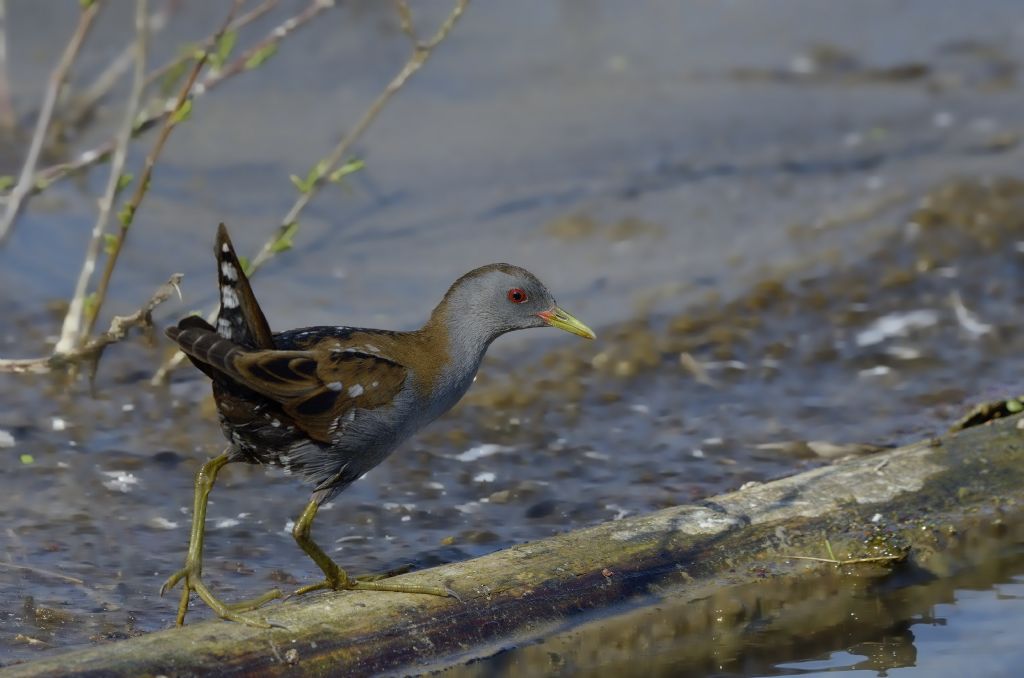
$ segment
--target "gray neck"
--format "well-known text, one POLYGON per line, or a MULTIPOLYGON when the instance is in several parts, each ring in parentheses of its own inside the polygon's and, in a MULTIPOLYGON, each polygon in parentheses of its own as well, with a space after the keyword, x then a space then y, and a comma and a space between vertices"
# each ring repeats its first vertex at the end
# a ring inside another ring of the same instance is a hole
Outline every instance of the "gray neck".
POLYGON ((468 331, 464 324, 456 327, 456 322, 446 321, 447 329, 448 352, 450 360, 441 377, 442 386, 454 399, 449 407, 459 400, 471 385, 488 347, 494 338, 472 330, 468 331))
POLYGON ((458 301, 446 299, 436 310, 423 330, 444 342, 448 359, 436 382, 435 393, 436 412, 431 412, 432 416, 438 416, 456 404, 471 386, 481 362, 490 344, 500 333, 495 333, 479 323, 467 322, 466 318, 479 318, 471 311, 461 313, 453 312, 453 307, 458 308, 458 301))

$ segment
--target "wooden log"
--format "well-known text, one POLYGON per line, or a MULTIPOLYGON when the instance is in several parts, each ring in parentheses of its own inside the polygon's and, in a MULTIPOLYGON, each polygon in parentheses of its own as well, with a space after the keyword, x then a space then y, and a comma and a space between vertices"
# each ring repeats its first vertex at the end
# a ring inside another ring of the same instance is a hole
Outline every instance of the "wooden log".
MULTIPOLYGON (((890 557, 889 566, 910 554, 906 567, 925 568, 971 530, 1016 524, 1024 513, 1024 434, 1016 416, 880 454, 845 461, 699 502, 604 524, 513 547, 475 559, 400 576, 401 582, 448 585, 462 596, 462 602, 425 596, 375 592, 332 592, 263 608, 263 616, 287 628, 262 630, 215 619, 5 668, 5 676, 271 675, 356 675, 383 672, 412 672, 488 654, 508 643, 541 636, 579 614, 667 593, 696 600, 727 587, 806 576, 809 569, 830 566, 782 557, 801 554, 824 556, 824 535, 846 556, 890 557), (870 548, 864 545, 864 534, 871 534, 870 548)), ((847 567, 880 567, 882 561, 847 567)))

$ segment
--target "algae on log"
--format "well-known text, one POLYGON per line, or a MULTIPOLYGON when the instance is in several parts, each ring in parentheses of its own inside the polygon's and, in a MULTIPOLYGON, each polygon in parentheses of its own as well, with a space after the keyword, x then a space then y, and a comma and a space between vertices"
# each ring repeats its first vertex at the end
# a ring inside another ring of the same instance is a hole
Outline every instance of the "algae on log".
POLYGON ((488 653, 511 641, 535 637, 583 611, 609 607, 638 596, 706 596, 710 590, 791 576, 819 566, 779 557, 786 555, 820 555, 825 535, 850 555, 881 555, 910 547, 913 567, 928 567, 929 555, 949 547, 959 533, 979 525, 1016 521, 1024 511, 1024 433, 1016 428, 1021 419, 1013 417, 877 455, 846 461, 699 502, 609 523, 506 549, 480 558, 400 576, 403 583, 452 586, 464 600, 375 592, 338 592, 263 608, 262 615, 287 628, 264 630, 213 620, 6 668, 6 676, 100 675, 111 676, 219 674, 311 675, 414 671, 488 653), (863 554, 865 532, 886 537, 869 543, 877 550, 863 554))

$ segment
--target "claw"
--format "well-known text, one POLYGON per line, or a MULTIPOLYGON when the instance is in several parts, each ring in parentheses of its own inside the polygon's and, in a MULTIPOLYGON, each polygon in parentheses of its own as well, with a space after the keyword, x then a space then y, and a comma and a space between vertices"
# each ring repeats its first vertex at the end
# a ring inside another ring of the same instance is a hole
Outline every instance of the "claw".
POLYGON ((185 568, 174 573, 164 582, 159 591, 160 597, 164 597, 165 593, 173 589, 181 579, 185 577, 189 572, 189 568, 185 568))
POLYGON ((454 590, 447 586, 443 586, 444 589, 448 596, 455 599, 461 604, 465 604, 465 601, 454 590))

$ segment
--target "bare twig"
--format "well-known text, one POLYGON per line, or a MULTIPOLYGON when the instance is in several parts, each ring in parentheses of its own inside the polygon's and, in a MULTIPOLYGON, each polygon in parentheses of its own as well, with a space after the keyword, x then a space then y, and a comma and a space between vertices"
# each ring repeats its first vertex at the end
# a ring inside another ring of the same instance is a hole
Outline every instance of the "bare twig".
POLYGON ((836 557, 829 539, 826 538, 824 543, 829 557, 825 558, 819 557, 795 555, 778 555, 779 558, 827 563, 840 567, 855 564, 879 563, 886 564, 893 564, 901 562, 907 558, 908 552, 904 551, 890 555, 877 556, 842 559, 836 557))
MULTIPOLYGON (((64 116, 66 125, 73 127, 79 126, 91 114, 102 99, 107 95, 133 63, 137 63, 137 48, 137 37, 125 47, 100 74, 74 98, 69 112, 64 116)), ((146 23, 146 31, 150 37, 159 33, 165 28, 172 13, 179 6, 174 2, 166 2, 161 10, 150 15, 146 23)), ((138 34, 138 24, 136 20, 136 37, 138 34)))
MULTIPOLYGON (((248 50, 231 64, 215 72, 211 72, 198 83, 192 93, 193 98, 199 97, 216 87, 229 77, 258 67, 275 51, 280 41, 299 27, 307 23, 321 12, 334 6, 336 0, 312 0, 303 11, 281 23, 253 48, 248 50)), ((113 150, 116 141, 111 139, 99 145, 80 153, 71 160, 44 168, 35 175, 36 184, 46 186, 72 173, 80 171, 108 158, 113 150)), ((147 111, 136 123, 133 135, 137 136, 153 128, 171 112, 175 109, 175 99, 171 98, 161 105, 142 107, 147 111)), ((169 70, 175 66, 176 61, 162 68, 169 70)), ((215 35, 206 44, 216 44, 215 35)))
MULTIPOLYGON (((471 0, 457 0, 454 8, 429 41, 420 42, 412 25, 411 13, 404 2, 398 1, 398 9, 403 32, 413 41, 413 53, 400 70, 371 104, 354 126, 339 142, 329 154, 315 165, 297 199, 273 233, 253 259, 247 272, 250 276, 278 252, 283 250, 277 245, 293 233, 298 217, 312 199, 317 191, 346 156, 355 142, 363 135, 388 102, 427 61, 436 47, 446 38, 464 12, 471 0)), ((169 374, 182 362, 184 356, 179 350, 165 361, 151 378, 151 384, 156 385, 163 383, 169 374)))
MULTIPOLYGON (((278 4, 279 0, 265 0, 261 4, 244 14, 234 19, 228 29, 230 31, 237 31, 259 18, 271 10, 278 4)), ((148 87, 168 73, 180 67, 191 58, 191 54, 185 54, 169 61, 160 67, 155 69, 146 76, 145 85, 148 87)), ((210 34, 197 48, 207 52, 216 46, 216 34, 210 34)))
MULTIPOLYGON (((330 174, 349 152, 352 146, 366 131, 388 102, 427 61, 437 46, 445 39, 471 0, 457 0, 454 8, 432 38, 424 44, 415 39, 416 34, 410 23, 403 31, 414 39, 412 55, 351 129, 325 158, 315 165, 321 170, 313 174, 306 190, 302 191, 271 237, 267 240, 252 262, 251 269, 253 273, 276 253, 275 245, 295 224, 300 214, 311 201, 318 189, 327 181, 330 174)), ((399 2, 401 20, 404 27, 407 20, 411 21, 411 14, 404 2, 399 2)))
POLYGON ((13 222, 20 210, 23 200, 32 190, 35 183, 35 170, 50 123, 58 96, 70 69, 86 37, 101 6, 100 2, 92 1, 81 12, 77 26, 50 77, 26 159, 17 183, 12 190, 8 198, 4 215, 0 224, 0 243, 5 238, 13 222))
POLYGON ((258 67, 275 53, 281 40, 308 23, 322 12, 335 6, 335 0, 311 0, 305 9, 272 29, 264 38, 218 70, 210 72, 197 87, 197 91, 205 92, 227 78, 244 71, 258 67))
MULTIPOLYGON (((147 192, 154 167, 170 134, 180 121, 186 118, 191 106, 190 92, 209 56, 209 52, 204 51, 196 60, 195 64, 181 88, 175 100, 172 114, 166 117, 152 149, 145 159, 142 172, 135 185, 133 193, 119 215, 121 227, 114 239, 96 290, 95 301, 85 319, 85 328, 81 336, 86 337, 91 333, 102 306, 105 300, 111 278, 124 242, 138 208, 147 192)), ((217 35, 215 41, 226 32, 237 10, 244 0, 233 0, 230 10, 217 35)))
POLYGON ((49 569, 45 569, 31 565, 20 565, 15 562, 10 562, 6 560, 0 560, 0 567, 5 567, 8 569, 23 569, 29 573, 61 580, 79 586, 85 586, 85 582, 76 577, 72 577, 49 569))
POLYGON ((7 67, 6 18, 6 0, 0 0, 0 132, 8 133, 14 130, 16 123, 16 114, 12 104, 7 67))
POLYGON ((88 286, 93 274, 115 200, 121 185, 121 178, 127 155, 127 150, 144 85, 148 34, 150 22, 147 18, 147 0, 136 0, 136 38, 134 52, 135 67, 132 86, 117 139, 106 188, 100 202, 100 207, 73 296, 63 322, 60 338, 54 352, 65 353, 79 345, 84 337, 82 327, 88 286))
POLYGON ((76 585, 84 586, 85 582, 81 579, 58 572, 32 566, 18 564, 7 561, 0 561, 0 568, 15 569, 30 572, 42 576, 60 579, 76 585))
POLYGON ((55 353, 48 357, 25 359, 0 359, 0 372, 41 374, 76 365, 83 362, 91 362, 94 366, 106 347, 123 339, 130 329, 140 326, 146 328, 152 327, 152 311, 172 295, 179 293, 179 284, 184 275, 177 273, 159 288, 145 305, 134 313, 127 316, 116 316, 112 319, 109 329, 83 345, 66 353, 55 353))

